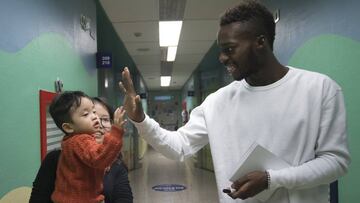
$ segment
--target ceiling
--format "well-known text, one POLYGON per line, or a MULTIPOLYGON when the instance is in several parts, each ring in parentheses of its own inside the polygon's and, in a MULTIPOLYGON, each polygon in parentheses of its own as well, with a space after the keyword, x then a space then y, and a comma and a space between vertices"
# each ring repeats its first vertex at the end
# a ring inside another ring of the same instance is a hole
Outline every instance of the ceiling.
POLYGON ((223 13, 226 8, 236 5, 240 0, 99 0, 120 38, 123 42, 141 74, 149 90, 176 89, 181 89, 182 87, 189 78, 216 39, 216 35, 218 28, 218 22, 219 16, 223 13), (182 18, 183 22, 175 61, 167 66, 161 65, 161 49, 159 45, 159 19, 164 20, 174 20, 182 18), (170 73, 172 77, 170 87, 160 87, 160 76, 166 68, 170 68, 170 73))

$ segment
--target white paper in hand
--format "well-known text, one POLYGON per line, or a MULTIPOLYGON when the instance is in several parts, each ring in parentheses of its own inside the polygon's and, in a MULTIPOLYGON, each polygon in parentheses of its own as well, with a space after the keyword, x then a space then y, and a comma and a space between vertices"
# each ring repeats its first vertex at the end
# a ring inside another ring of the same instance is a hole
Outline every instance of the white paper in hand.
MULTIPOLYGON (((230 179, 230 181, 234 182, 248 173, 255 171, 264 171, 270 169, 277 170, 291 166, 286 162, 278 157, 271 152, 260 145, 255 141, 244 154, 240 160, 237 168, 230 179)), ((263 202, 269 199, 275 190, 268 189, 263 191, 252 198, 258 199, 263 202)))

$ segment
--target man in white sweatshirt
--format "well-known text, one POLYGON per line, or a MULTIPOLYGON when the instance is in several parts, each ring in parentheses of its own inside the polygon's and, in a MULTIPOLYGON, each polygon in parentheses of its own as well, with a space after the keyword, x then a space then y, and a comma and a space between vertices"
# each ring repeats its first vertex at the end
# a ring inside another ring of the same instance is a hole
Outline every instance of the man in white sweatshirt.
POLYGON ((262 5, 254 1, 246 1, 237 6, 226 11, 221 18, 217 41, 221 50, 219 59, 225 66, 235 81, 208 96, 203 103, 192 111, 188 123, 176 131, 169 131, 160 127, 158 123, 144 114, 139 97, 135 91, 127 68, 122 72, 123 80, 120 86, 125 94, 124 105, 128 115, 138 129, 140 135, 157 150, 169 158, 180 160, 192 155, 208 143, 210 144, 219 194, 220 202, 235 202, 258 203, 258 199, 252 197, 264 190, 277 189, 266 202, 271 203, 324 203, 329 201, 329 184, 346 173, 350 162, 350 158, 347 144, 346 125, 346 113, 341 88, 327 76, 317 73, 281 65, 275 57, 272 50, 275 34, 275 24, 272 14, 262 5), (237 167, 241 157, 255 140, 258 143, 286 162, 291 166, 278 170, 253 171, 233 183, 228 180, 237 167), (225 194, 220 191, 230 186, 234 189, 225 194))

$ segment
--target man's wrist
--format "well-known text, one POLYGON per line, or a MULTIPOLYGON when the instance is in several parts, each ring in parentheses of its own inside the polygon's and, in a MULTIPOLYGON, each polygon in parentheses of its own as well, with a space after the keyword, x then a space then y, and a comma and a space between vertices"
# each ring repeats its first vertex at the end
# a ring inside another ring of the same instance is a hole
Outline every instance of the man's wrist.
POLYGON ((142 115, 138 116, 135 117, 137 118, 130 118, 133 122, 138 123, 140 123, 144 121, 145 119, 145 114, 143 113, 142 115))

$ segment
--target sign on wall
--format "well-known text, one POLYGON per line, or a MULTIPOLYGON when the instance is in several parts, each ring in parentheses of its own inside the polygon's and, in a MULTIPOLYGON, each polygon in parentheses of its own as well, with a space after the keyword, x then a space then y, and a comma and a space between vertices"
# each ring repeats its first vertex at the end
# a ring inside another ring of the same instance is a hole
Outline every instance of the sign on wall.
POLYGON ((106 53, 98 52, 96 57, 97 59, 97 67, 100 68, 111 68, 112 66, 112 54, 110 53, 106 53))

